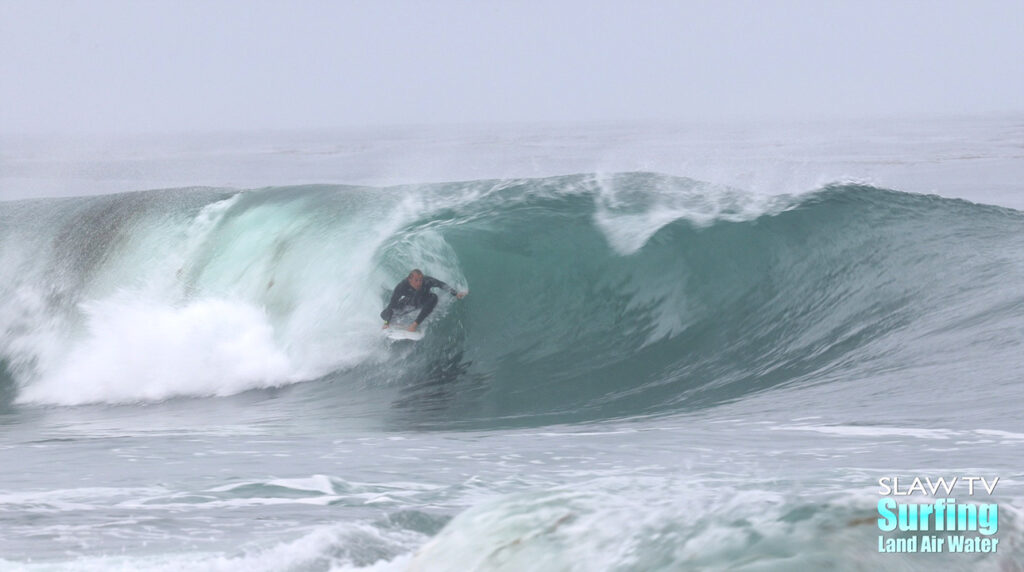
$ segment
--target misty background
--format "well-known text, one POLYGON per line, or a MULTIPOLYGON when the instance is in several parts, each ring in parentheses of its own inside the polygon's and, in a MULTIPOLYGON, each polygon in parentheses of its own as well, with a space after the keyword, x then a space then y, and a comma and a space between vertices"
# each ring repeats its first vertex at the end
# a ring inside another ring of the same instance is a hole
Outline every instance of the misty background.
POLYGON ((0 200, 96 194, 189 186, 243 188, 314 183, 381 185, 604 172, 657 171, 769 194, 805 192, 842 180, 1024 207, 1024 2, 814 2, 810 1, 560 2, 252 2, 0 1, 0 200))
POLYGON ((1018 1, 944 2, 687 1, 431 2, 200 2, 56 1, 26 2, 4 0, 0 5, 0 120, 5 133, 210 131, 502 122, 773 119, 1016 112, 1024 107, 1024 5, 1018 1))

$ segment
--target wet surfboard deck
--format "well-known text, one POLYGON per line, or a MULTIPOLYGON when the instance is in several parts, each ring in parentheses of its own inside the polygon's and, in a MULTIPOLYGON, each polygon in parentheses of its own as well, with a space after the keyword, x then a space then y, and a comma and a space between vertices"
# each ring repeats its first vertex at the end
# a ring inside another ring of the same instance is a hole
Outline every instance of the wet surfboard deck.
POLYGON ((417 341, 422 339, 424 335, 422 328, 421 328, 414 332, 410 332, 404 327, 390 327, 383 330, 385 337, 395 341, 402 340, 417 341))

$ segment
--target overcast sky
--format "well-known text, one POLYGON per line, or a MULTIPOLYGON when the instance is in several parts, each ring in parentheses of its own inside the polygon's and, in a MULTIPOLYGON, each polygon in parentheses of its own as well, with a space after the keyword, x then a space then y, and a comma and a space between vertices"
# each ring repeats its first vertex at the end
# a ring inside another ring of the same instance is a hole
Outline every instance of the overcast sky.
POLYGON ((71 2, 0 0, 0 129, 6 132, 155 131, 331 127, 352 125, 665 119, 703 119, 901 115, 921 113, 966 114, 1024 110, 1024 3, 1020 1, 668 1, 369 1, 361 2, 109 1, 71 2))

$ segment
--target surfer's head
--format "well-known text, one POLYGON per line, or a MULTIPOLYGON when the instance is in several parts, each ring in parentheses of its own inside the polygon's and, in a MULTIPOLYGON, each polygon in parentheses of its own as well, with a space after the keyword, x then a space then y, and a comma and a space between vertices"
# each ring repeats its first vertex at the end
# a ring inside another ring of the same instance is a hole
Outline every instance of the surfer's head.
POLYGON ((423 281, 423 275, 422 271, 418 269, 413 269, 408 276, 408 280, 410 284, 414 289, 418 290, 421 288, 423 281))

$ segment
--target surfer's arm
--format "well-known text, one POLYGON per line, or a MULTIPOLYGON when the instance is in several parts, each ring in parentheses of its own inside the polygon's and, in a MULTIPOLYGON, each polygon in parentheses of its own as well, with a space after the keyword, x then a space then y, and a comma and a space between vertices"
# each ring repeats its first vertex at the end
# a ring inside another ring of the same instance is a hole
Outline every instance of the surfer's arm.
POLYGON ((446 283, 433 277, 426 277, 424 281, 424 286, 427 288, 431 288, 435 287, 443 289, 453 296, 461 298, 467 294, 467 292, 463 292, 461 293, 446 283))

